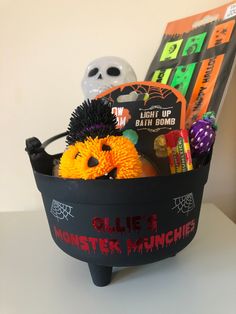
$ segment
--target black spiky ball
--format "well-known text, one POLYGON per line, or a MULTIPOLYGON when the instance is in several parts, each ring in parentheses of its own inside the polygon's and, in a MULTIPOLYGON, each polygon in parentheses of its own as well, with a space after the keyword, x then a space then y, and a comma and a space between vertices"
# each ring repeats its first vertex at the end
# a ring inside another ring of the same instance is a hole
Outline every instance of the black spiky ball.
POLYGON ((116 128, 117 124, 117 120, 115 115, 111 111, 111 105, 108 103, 105 104, 101 99, 95 99, 91 100, 84 101, 82 105, 77 107, 72 114, 68 128, 68 134, 66 140, 67 144, 71 145, 78 141, 82 142, 88 137, 97 138, 95 137, 101 138, 105 137, 109 135, 120 136, 121 134, 120 130, 116 128))

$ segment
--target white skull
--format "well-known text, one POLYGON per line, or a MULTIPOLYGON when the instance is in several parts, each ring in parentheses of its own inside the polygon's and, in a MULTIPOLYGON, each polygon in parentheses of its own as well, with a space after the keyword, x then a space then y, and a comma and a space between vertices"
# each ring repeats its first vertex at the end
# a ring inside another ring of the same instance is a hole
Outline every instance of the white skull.
POLYGON ((136 75, 134 71, 130 65, 124 60, 120 58, 116 57, 103 57, 95 60, 89 64, 87 68, 84 76, 82 82, 82 87, 84 94, 85 98, 93 99, 99 94, 110 88, 124 83, 137 81, 136 75))

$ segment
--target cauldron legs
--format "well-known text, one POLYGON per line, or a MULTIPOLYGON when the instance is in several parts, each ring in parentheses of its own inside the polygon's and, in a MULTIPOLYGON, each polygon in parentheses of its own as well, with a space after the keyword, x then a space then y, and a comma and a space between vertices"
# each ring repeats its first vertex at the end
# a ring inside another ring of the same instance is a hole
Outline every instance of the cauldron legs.
POLYGON ((112 271, 112 267, 97 265, 96 264, 88 263, 89 268, 90 272, 93 282, 96 286, 102 287, 108 285, 111 281, 112 271))

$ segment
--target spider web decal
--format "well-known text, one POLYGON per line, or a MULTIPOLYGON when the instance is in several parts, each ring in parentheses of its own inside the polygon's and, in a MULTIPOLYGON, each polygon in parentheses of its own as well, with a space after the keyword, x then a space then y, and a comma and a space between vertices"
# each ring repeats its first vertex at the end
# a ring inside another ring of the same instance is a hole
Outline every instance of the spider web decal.
POLYGON ((53 200, 51 206, 50 211, 53 216, 57 218, 58 222, 60 220, 64 220, 64 219, 68 220, 68 216, 70 217, 74 217, 71 213, 73 207, 55 200, 53 200))
POLYGON ((177 213, 180 213, 187 214, 195 208, 195 204, 194 200, 193 193, 189 193, 182 196, 177 197, 173 199, 174 201, 174 207, 172 207, 173 210, 177 210, 177 213))
MULTIPOLYGON (((116 98, 115 95, 118 96, 124 92, 126 90, 128 90, 130 95, 131 92, 135 92, 137 95, 141 95, 145 96, 144 99, 144 107, 149 101, 161 99, 162 100, 166 98, 171 94, 174 92, 169 89, 161 87, 146 85, 138 84, 134 84, 132 85, 126 86, 113 91, 110 93, 102 97, 104 101, 112 104, 113 105, 115 101, 114 98, 116 98)), ((177 97, 176 102, 177 102, 181 101, 179 100, 177 95, 174 95, 177 97)))

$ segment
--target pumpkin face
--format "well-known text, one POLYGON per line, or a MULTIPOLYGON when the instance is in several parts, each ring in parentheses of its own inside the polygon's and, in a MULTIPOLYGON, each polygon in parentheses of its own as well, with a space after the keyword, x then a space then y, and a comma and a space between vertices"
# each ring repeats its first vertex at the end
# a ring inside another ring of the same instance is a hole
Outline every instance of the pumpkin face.
POLYGON ((141 162, 133 143, 129 139, 122 136, 108 136, 103 138, 93 138, 89 137, 83 142, 76 141, 74 145, 69 145, 67 149, 63 154, 60 161, 59 170, 59 175, 64 178, 85 179, 123 179, 140 177, 142 172, 141 162))

